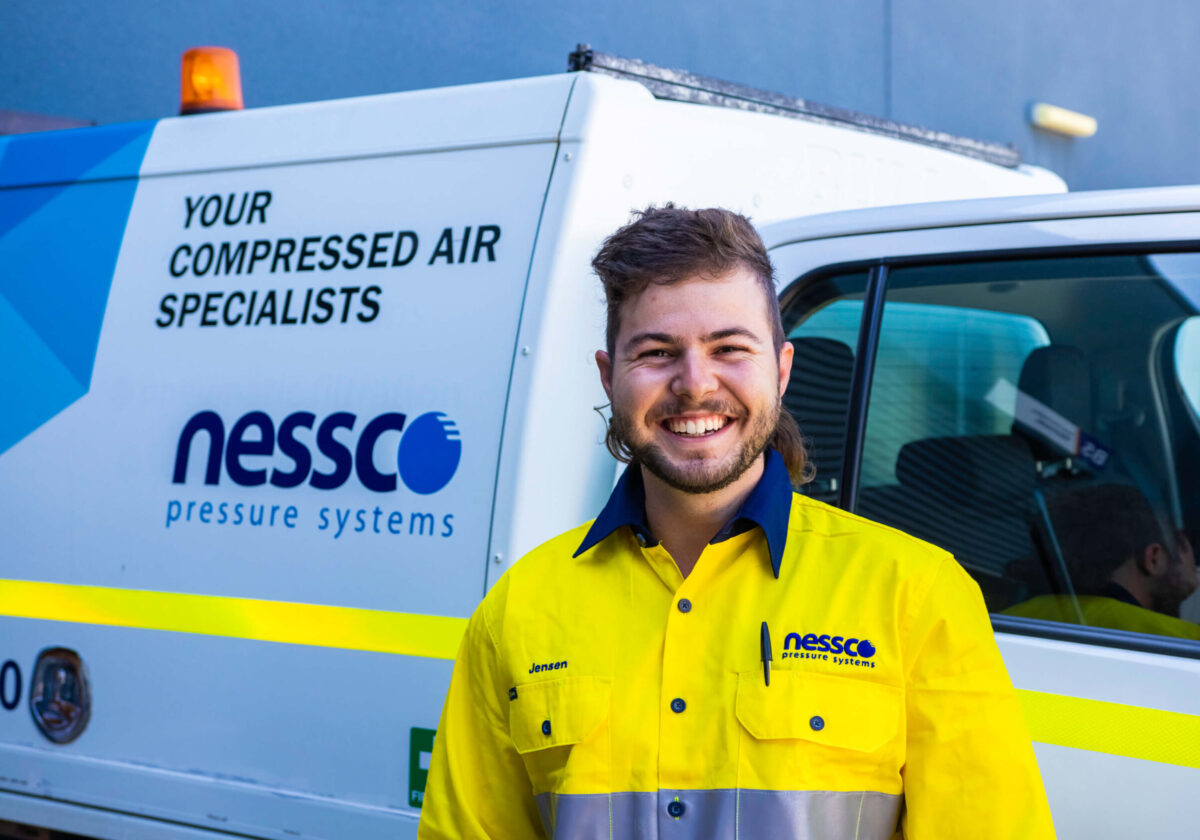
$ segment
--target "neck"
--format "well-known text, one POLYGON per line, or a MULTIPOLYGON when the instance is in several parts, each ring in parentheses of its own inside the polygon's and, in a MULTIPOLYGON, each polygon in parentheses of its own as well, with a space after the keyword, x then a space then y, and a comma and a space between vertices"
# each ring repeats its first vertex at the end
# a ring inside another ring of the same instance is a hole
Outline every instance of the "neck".
POLYGON ((1111 576, 1111 580, 1128 591, 1140 605, 1148 609, 1152 609, 1152 600, 1151 595, 1143 577, 1136 569, 1130 561, 1117 569, 1111 576))
POLYGON ((668 485, 642 467, 647 521, 655 537, 659 539, 675 561, 684 577, 688 576, 694 568, 704 548, 737 511, 762 477, 766 459, 760 455, 756 462, 730 485, 717 491, 700 494, 683 492, 668 485))

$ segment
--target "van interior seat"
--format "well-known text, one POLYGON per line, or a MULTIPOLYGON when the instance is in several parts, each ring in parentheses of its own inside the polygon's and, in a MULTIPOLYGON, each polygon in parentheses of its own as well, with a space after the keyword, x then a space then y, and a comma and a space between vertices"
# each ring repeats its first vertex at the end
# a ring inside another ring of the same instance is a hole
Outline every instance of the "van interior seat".
MULTIPOLYGON (((1080 428, 1087 429, 1091 427, 1093 415, 1091 374, 1086 355, 1078 348, 1067 345, 1051 345, 1034 349, 1023 362, 1017 387, 1019 392, 1038 401, 1080 428)), ((1034 458, 1038 461, 1060 461, 1067 455, 1036 431, 1015 418, 1012 425, 1013 434, 1028 439, 1034 458)))
MULTIPOLYGON (((1099 422, 1106 395, 1095 393, 1097 383, 1088 357, 1078 348, 1065 345, 1053 345, 1033 350, 1023 364, 1018 385, 1019 390, 1050 408, 1085 432, 1094 435, 1103 430, 1111 432, 1124 431, 1118 438, 1122 450, 1110 450, 1108 462, 1103 469, 1093 468, 1077 457, 1072 458, 1032 429, 1014 419, 1012 433, 1027 440, 1037 462, 1041 479, 1039 486, 1046 499, 1051 500, 1080 487, 1096 483, 1124 483, 1136 485, 1144 491, 1153 486, 1152 476, 1157 472, 1145 464, 1136 444, 1139 431, 1115 420, 1105 423, 1099 422), (1070 463, 1070 469, 1055 468, 1070 463)), ((1115 393, 1108 397, 1116 405, 1124 406, 1124 395, 1119 393, 1118 383, 1109 382, 1107 387, 1115 393)), ((1129 410, 1129 419, 1136 420, 1136 410, 1129 410)), ((1107 447, 1117 441, 1099 441, 1107 447)))
POLYGON ((808 495, 826 501, 833 501, 837 496, 844 455, 846 427, 854 362, 854 356, 849 346, 835 339, 812 337, 791 339, 794 352, 791 375, 783 399, 783 406, 796 420, 806 440, 809 462, 815 469, 815 480, 804 490, 808 495))
POLYGON ((1012 576, 1009 568, 1040 569, 1033 522, 1037 521, 1033 502, 1039 479, 1028 441, 1014 435, 978 435, 928 438, 907 443, 900 449, 895 469, 898 485, 862 488, 857 512, 883 521, 951 552, 979 583, 990 610, 996 611, 1026 598, 1031 589, 1048 589, 1043 580, 1030 581, 1012 576))

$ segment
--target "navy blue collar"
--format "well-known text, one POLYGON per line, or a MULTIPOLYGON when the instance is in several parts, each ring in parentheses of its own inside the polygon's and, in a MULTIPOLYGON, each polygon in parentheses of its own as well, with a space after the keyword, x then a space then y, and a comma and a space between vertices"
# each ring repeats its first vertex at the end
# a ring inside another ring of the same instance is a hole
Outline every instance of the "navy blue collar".
POLYGON ((1111 598, 1135 606, 1141 607, 1142 605, 1127 589, 1113 581, 1109 581, 1096 593, 1101 596, 1111 598))
MULTIPOLYGON (((786 540, 791 507, 792 485, 783 458, 776 450, 768 448, 765 452, 764 474, 731 520, 715 535, 709 544, 715 544, 747 531, 756 526, 761 528, 765 536, 775 577, 779 577, 786 540)), ((645 512, 645 491, 640 467, 634 466, 626 469, 618 481, 604 508, 597 517, 573 556, 578 556, 596 545, 622 526, 629 526, 640 543, 649 546, 658 544, 649 527, 645 512)))

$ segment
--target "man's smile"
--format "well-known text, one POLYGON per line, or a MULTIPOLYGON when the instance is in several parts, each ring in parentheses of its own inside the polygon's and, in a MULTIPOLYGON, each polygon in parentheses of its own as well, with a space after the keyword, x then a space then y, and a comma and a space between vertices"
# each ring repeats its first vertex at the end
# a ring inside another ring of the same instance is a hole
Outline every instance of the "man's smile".
POLYGON ((676 436, 693 438, 698 437, 710 437, 721 431, 733 420, 729 416, 717 414, 708 414, 704 415, 681 417, 671 417, 662 421, 661 426, 676 436))

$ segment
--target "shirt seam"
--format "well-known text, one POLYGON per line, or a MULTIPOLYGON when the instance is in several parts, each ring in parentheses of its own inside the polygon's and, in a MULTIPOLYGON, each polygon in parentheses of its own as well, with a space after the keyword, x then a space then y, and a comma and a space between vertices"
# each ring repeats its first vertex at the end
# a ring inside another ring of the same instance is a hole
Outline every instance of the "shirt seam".
POLYGON ((943 573, 950 563, 957 563, 952 555, 944 554, 934 572, 928 576, 928 580, 919 596, 919 605, 907 613, 900 631, 901 644, 900 648, 901 670, 904 675, 905 690, 910 690, 911 673, 907 655, 912 627, 915 622, 926 611, 930 594, 943 573))
MULTIPOLYGON (((932 551, 945 557, 952 555, 944 549, 889 525, 851 513, 830 505, 819 504, 798 493, 795 495, 801 507, 808 508, 815 511, 822 511, 838 518, 865 526, 869 529, 881 530, 901 537, 910 542, 932 551)), ((794 529, 789 528, 789 532, 794 529)))
POLYGON ((491 626, 491 621, 488 612, 488 599, 485 599, 480 608, 480 613, 485 630, 492 647, 498 658, 499 656, 500 645, 491 626))

